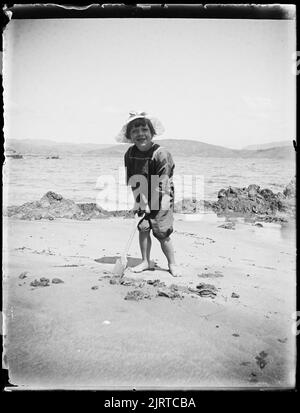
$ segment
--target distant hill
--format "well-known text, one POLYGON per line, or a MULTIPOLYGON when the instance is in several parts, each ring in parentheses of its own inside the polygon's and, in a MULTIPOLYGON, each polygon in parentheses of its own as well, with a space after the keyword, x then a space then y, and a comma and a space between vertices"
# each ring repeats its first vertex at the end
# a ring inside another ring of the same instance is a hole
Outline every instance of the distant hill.
POLYGON ((107 144, 103 144, 85 143, 80 144, 70 143, 61 143, 49 140, 22 139, 6 139, 4 144, 6 150, 10 149, 24 155, 54 155, 52 154, 61 155, 84 154, 97 148, 97 150, 106 148, 112 145, 107 144))
POLYGON ((243 149, 248 150, 260 150, 273 148, 280 147, 293 146, 293 144, 292 140, 287 140, 283 141, 271 142, 264 144, 249 145, 243 148, 243 149))
MULTIPOLYGON (((192 156, 205 157, 228 158, 255 158, 278 159, 284 159, 291 160, 295 159, 295 152, 292 144, 256 150, 247 149, 237 150, 192 140, 178 139, 157 139, 156 142, 170 151, 174 157, 179 156, 184 156, 188 157, 192 156)), ((22 140, 12 139, 7 139, 5 142, 5 149, 14 150, 18 154, 35 156, 68 155, 97 156, 123 156, 130 144, 104 144, 84 143, 80 144, 64 143, 54 142, 56 141, 26 139, 22 140)))
MULTIPOLYGON (((262 150, 236 150, 192 140, 170 139, 161 139, 154 142, 156 142, 170 151, 173 156, 184 156, 188 157, 192 156, 226 158, 253 158, 286 159, 294 159, 294 148, 287 146, 262 150)), ((117 144, 106 148, 92 151, 87 153, 90 155, 99 156, 123 156, 130 144, 117 144)))
MULTIPOLYGON (((188 156, 229 157, 234 156, 235 150, 234 150, 220 146, 213 145, 192 140, 174 139, 160 139, 154 141, 168 150, 175 156, 188 156)), ((130 144, 118 144, 102 150, 97 151, 89 152, 89 155, 107 155, 114 156, 124 154, 130 144)))
POLYGON ((278 147, 261 150, 255 150, 257 151, 249 150, 242 150, 240 156, 244 158, 257 158, 274 159, 278 159, 295 160, 296 153, 293 146, 284 146, 282 147, 278 147))

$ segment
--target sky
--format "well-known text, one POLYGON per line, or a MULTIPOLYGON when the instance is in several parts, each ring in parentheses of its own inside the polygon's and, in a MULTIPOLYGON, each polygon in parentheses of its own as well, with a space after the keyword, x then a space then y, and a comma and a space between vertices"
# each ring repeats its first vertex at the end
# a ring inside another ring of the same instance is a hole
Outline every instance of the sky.
POLYGON ((115 138, 128 116, 129 111, 145 111, 160 119, 166 130, 164 137, 172 139, 189 139, 238 149, 248 145, 296 139, 296 77, 293 72, 293 54, 296 48, 295 20, 227 20, 205 19, 100 19, 45 19, 11 20, 4 33, 4 138, 31 139, 45 139, 60 142, 114 144, 115 138))

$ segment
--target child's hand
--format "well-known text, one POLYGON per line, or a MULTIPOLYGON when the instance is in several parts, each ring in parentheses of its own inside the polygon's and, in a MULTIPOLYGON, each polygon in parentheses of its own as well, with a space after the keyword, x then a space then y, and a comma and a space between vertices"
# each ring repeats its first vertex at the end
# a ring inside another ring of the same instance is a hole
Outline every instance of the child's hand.
POLYGON ((140 217, 143 213, 150 214, 151 211, 149 205, 147 201, 147 198, 143 195, 145 194, 141 194, 141 203, 135 201, 133 209, 135 215, 137 212, 140 217))
POLYGON ((150 212, 150 208, 148 204, 148 201, 144 194, 141 194, 142 200, 144 204, 144 208, 143 208, 145 212, 145 213, 149 214, 150 212))
POLYGON ((140 206, 135 206, 133 209, 134 214, 138 214, 136 215, 141 216, 145 214, 143 213, 150 214, 150 209, 148 205, 146 205, 144 210, 141 209, 140 206))

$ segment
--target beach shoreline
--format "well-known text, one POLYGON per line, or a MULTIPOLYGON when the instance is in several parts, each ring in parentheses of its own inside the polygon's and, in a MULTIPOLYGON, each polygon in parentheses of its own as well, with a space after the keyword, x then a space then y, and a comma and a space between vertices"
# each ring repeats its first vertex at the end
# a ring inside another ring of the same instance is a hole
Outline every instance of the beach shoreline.
MULTIPOLYGON (((135 277, 126 269, 123 285, 112 274, 114 263, 124 248, 133 219, 118 217, 86 221, 63 219, 30 221, 4 217, 3 281, 5 325, 5 360, 9 370, 10 381, 22 388, 164 388, 293 388, 295 381, 295 337, 292 333, 292 315, 295 310, 296 272, 295 233, 292 225, 283 231, 284 225, 274 224, 255 225, 237 220, 231 227, 226 226, 227 221, 208 214, 203 220, 187 219, 175 214, 173 241, 175 246, 177 259, 182 271, 182 277, 175 279, 168 273, 166 262, 157 242, 153 241, 152 257, 156 265, 154 271, 146 271, 135 277), (200 295, 199 284, 205 285, 209 295, 200 295), (49 281, 46 287, 38 284, 41 278, 49 281)), ((141 261, 137 236, 129 252, 128 263, 130 268, 141 261)))

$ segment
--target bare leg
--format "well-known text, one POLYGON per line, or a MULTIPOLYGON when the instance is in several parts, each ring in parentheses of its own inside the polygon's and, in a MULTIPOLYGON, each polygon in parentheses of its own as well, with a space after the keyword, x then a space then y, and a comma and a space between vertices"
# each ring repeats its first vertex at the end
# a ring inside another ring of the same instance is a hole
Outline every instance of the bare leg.
POLYGON ((159 240, 161 245, 162 250, 168 261, 169 270, 172 276, 176 277, 180 276, 180 272, 179 272, 175 262, 174 249, 173 244, 169 236, 163 240, 159 240))
POLYGON ((139 239, 140 247, 142 258, 142 263, 132 269, 133 272, 141 272, 145 270, 151 269, 150 255, 151 247, 152 243, 150 235, 150 231, 140 231, 139 234, 139 239))

